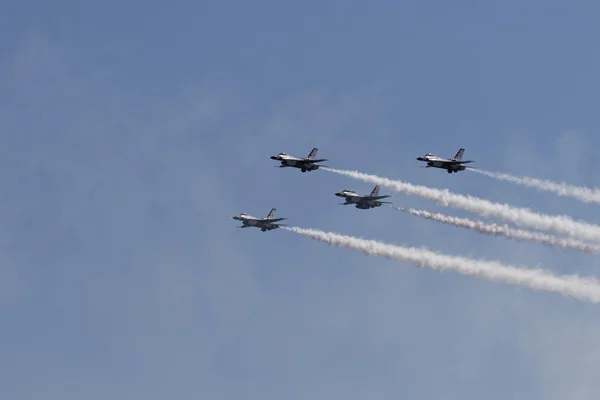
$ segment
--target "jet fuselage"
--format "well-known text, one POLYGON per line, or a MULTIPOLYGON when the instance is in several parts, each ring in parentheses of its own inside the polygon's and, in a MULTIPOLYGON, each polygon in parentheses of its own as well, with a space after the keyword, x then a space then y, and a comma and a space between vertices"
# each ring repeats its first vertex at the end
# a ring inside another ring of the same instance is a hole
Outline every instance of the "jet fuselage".
POLYGON ((280 168, 291 167, 301 169, 302 172, 313 171, 319 169, 319 165, 316 164, 328 160, 326 159, 318 159, 317 156, 318 149, 314 147, 306 158, 298 158, 290 155, 284 152, 282 152, 276 155, 270 156, 270 159, 278 161, 281 163, 280 168))
POLYGON ((308 161, 278 156, 271 156, 270 158, 274 160, 280 161, 282 167, 293 167, 298 168, 302 170, 302 172, 317 170, 319 166, 308 161))
POLYGON ((260 228, 262 232, 279 228, 278 222, 287 219, 285 218, 275 218, 274 213, 275 209, 273 209, 266 218, 259 218, 251 216, 245 213, 243 213, 237 216, 233 216, 232 219, 237 220, 242 222, 242 226, 239 228, 255 227, 260 228))
MULTIPOLYGON (((367 209, 379 207, 384 204, 376 199, 369 198, 369 196, 362 196, 354 192, 350 191, 343 191, 334 194, 345 199, 345 203, 342 203, 342 205, 347 205, 354 204, 356 208, 361 209, 367 209)), ((382 199, 390 196, 377 196, 375 197, 382 199)))

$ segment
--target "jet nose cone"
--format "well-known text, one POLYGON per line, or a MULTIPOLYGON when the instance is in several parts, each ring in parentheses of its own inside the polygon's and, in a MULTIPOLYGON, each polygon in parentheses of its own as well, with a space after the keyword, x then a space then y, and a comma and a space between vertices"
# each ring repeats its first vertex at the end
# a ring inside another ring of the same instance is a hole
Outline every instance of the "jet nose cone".
POLYGON ((277 156, 271 156, 270 159, 275 160, 279 159, 278 158, 277 156))
POLYGON ((342 196, 341 192, 337 192, 339 193, 335 193, 336 196, 341 197, 342 197, 342 196))
POLYGON ((416 160, 420 161, 424 161, 426 160, 422 157, 417 157, 416 160))

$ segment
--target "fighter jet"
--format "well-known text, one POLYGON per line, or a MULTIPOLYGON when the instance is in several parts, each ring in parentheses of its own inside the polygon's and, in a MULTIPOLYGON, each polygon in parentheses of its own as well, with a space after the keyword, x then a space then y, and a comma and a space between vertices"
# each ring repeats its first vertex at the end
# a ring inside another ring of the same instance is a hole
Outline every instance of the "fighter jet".
POLYGON ((456 172, 465 170, 466 168, 463 164, 475 162, 471 160, 467 160, 463 161, 462 159, 465 149, 460 148, 454 157, 450 159, 444 159, 429 153, 422 157, 418 157, 417 160, 420 161, 427 162, 425 168, 429 168, 433 167, 442 169, 446 169, 448 173, 456 172))
POLYGON ((389 195, 379 196, 380 185, 377 185, 372 191, 369 195, 360 195, 353 191, 349 190, 344 190, 335 194, 336 196, 345 198, 345 203, 340 203, 341 205, 345 205, 354 204, 356 208, 361 209, 368 209, 378 207, 385 203, 391 203, 389 202, 378 201, 385 198, 392 197, 389 195))
POLYGON ((260 228, 262 232, 279 228, 279 226, 287 226, 283 224, 276 224, 276 222, 287 219, 288 218, 275 218, 276 209, 272 208, 266 218, 259 218, 251 216, 245 213, 242 213, 238 216, 233 216, 232 219, 242 221, 242 226, 239 226, 239 228, 243 228, 254 227, 260 228))
POLYGON ((317 148, 313 148, 308 157, 304 158, 297 158, 289 155, 283 152, 276 155, 270 157, 271 159, 276 160, 281 162, 280 168, 291 167, 299 168, 303 173, 309 171, 317 170, 320 167, 316 163, 327 161, 327 159, 318 159, 316 158, 318 150, 317 148))

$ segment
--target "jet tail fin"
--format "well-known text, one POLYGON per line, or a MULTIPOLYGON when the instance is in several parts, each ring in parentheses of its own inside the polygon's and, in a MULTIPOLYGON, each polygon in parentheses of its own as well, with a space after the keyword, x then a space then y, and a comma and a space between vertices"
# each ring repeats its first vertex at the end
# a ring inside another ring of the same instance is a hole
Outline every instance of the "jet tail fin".
POLYGON ((465 150, 464 148, 460 148, 458 152, 456 154, 452 159, 452 160, 457 161, 462 161, 463 155, 465 150))
POLYGON ((310 159, 315 159, 317 156, 318 148, 313 148, 309 154, 307 158, 310 159))
POLYGON ((379 185, 376 185, 372 191, 370 195, 371 196, 377 196, 379 195, 380 187, 379 185))
POLYGON ((275 218, 276 209, 274 208, 272 208, 268 214, 266 218, 267 219, 271 219, 275 218))

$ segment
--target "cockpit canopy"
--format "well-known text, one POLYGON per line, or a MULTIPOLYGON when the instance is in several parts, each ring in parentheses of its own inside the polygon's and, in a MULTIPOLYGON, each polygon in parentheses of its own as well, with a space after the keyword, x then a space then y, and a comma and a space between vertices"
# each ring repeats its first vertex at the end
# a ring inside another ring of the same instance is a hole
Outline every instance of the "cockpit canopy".
POLYGON ((435 156, 431 153, 427 153, 425 156, 426 157, 430 157, 435 156))
POLYGON ((280 156, 285 155, 286 155, 288 154, 284 152, 280 152, 279 154, 280 156))

